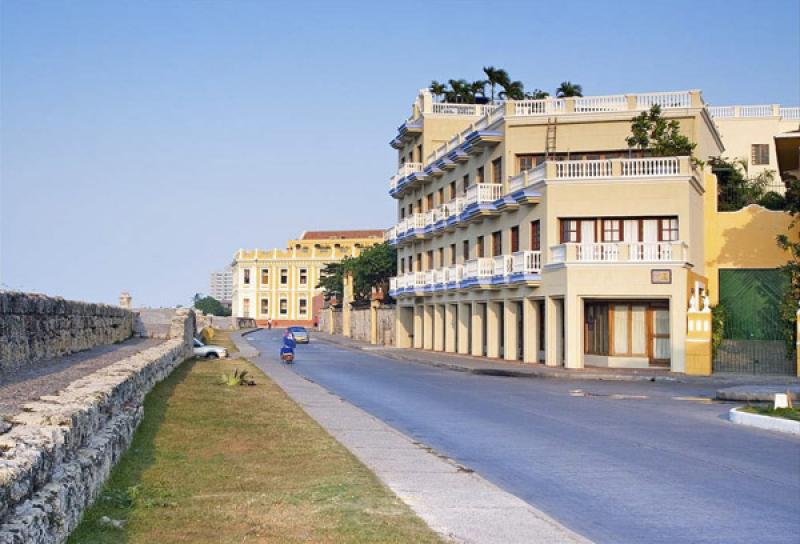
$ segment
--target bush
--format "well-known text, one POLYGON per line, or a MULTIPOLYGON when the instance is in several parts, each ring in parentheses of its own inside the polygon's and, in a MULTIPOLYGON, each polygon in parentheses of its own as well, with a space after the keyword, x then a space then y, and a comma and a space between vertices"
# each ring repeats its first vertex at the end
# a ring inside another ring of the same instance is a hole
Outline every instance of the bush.
POLYGON ((721 344, 724 338, 725 326, 727 319, 727 311, 724 306, 718 304, 712 308, 712 358, 716 356, 717 349, 721 344))
POLYGON ((769 191, 763 195, 760 199, 758 203, 762 206, 770 210, 781 210, 785 209, 786 204, 786 200, 784 196, 778 193, 773 191, 769 191))
POLYGON ((248 371, 244 370, 235 369, 234 373, 232 374, 223 373, 221 377, 221 384, 229 386, 250 385, 255 385, 255 381, 248 379, 248 371))

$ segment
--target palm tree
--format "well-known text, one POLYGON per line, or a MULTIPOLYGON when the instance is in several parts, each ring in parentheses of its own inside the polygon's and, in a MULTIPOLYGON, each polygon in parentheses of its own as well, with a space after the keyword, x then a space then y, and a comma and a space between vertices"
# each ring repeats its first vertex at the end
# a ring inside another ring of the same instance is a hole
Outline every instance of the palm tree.
POLYGON ((430 85, 429 89, 436 99, 442 96, 446 93, 447 89, 446 85, 439 82, 435 80, 433 80, 430 85))
POLYGON ((512 82, 507 82, 501 86, 505 89, 499 93, 500 98, 504 99, 521 100, 525 99, 524 86, 521 81, 514 81, 512 82))
POLYGON ((476 80, 469 85, 469 90, 473 97, 474 98, 479 95, 485 98, 485 87, 488 81, 484 80, 476 80))
POLYGON ((545 99, 550 96, 549 93, 540 89, 535 89, 534 91, 525 95, 526 99, 537 100, 545 99))
POLYGON ((474 101, 470 88, 470 84, 464 79, 455 80, 451 79, 449 82, 450 88, 446 94, 447 102, 464 103, 470 103, 474 101))
POLYGON ((507 72, 502 69, 497 69, 492 66, 483 67, 483 71, 487 77, 487 81, 491 88, 491 97, 492 103, 494 103, 495 95, 495 89, 497 85, 504 86, 509 83, 510 79, 507 72))
POLYGON ((582 97, 582 86, 578 84, 574 84, 569 81, 563 81, 556 91, 556 95, 558 98, 573 97, 582 97))

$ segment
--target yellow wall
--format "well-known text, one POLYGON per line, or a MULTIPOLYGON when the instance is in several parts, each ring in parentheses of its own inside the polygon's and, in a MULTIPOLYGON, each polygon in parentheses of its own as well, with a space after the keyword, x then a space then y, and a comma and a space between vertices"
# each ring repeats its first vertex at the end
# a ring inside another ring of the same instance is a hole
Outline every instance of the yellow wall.
POLYGON ((788 232, 792 218, 784 212, 768 210, 760 206, 752 205, 734 212, 717 212, 716 176, 709 176, 706 183, 705 204, 705 249, 706 267, 705 274, 708 278, 711 303, 717 305, 719 298, 719 269, 730 268, 777 268, 789 261, 789 254, 778 247, 776 243, 776 235, 788 232))

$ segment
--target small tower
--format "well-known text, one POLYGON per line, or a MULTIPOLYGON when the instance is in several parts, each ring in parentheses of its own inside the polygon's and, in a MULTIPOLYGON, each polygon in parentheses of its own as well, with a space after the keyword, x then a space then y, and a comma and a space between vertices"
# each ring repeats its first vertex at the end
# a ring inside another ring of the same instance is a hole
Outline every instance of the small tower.
POLYGON ((129 292, 121 292, 119 299, 119 306, 125 309, 132 309, 132 297, 129 292))

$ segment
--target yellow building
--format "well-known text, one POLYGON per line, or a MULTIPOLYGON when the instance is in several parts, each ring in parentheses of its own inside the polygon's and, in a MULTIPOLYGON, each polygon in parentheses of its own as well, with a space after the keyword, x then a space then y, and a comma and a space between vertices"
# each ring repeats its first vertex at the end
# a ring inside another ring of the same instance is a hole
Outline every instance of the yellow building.
MULTIPOLYGON (((390 193, 397 201, 397 223, 387 231, 387 238, 398 246, 398 273, 390 288, 397 301, 397 345, 578 368, 597 366, 640 368, 655 366, 699 375, 711 372, 708 270, 719 267, 719 251, 709 261, 707 239, 717 236, 716 180, 708 167, 697 167, 689 157, 642 158, 629 151, 626 142, 633 116, 659 103, 666 118, 680 121, 681 132, 697 144, 695 155, 699 160, 726 154, 721 134, 699 91, 667 92, 591 97, 514 101, 493 105, 436 103, 427 90, 422 90, 391 144, 398 152, 398 172, 390 181, 390 193)), ((726 129, 733 139, 738 129, 726 129)))
POLYGON ((319 307, 314 307, 314 299, 322 292, 317 287, 320 277, 320 272, 326 264, 340 261, 346 257, 356 257, 364 249, 383 242, 383 230, 342 230, 338 231, 305 231, 298 240, 289 240, 286 250, 247 250, 241 249, 234 254, 233 269, 233 316, 253 318, 262 326, 271 318, 274 325, 312 325, 318 316, 319 307))

